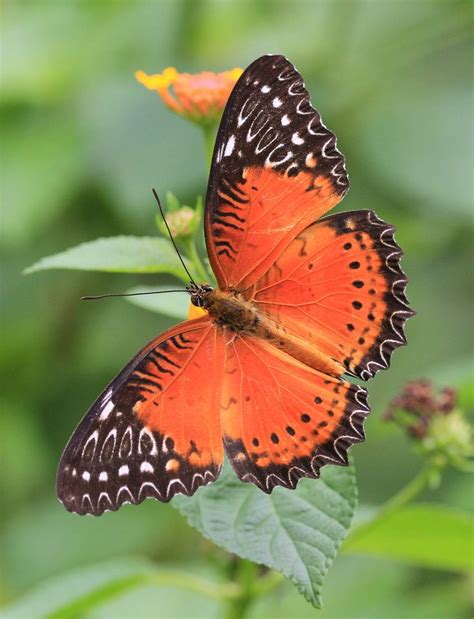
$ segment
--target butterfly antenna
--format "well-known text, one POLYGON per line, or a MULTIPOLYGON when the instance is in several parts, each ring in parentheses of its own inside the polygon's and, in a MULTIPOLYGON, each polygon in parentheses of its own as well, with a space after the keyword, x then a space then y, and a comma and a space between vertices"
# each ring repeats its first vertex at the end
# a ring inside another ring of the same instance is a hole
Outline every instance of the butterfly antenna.
POLYGON ((152 189, 153 194, 157 202, 161 215, 168 232, 173 245, 181 263, 189 278, 192 283, 197 287, 197 285, 186 266, 184 261, 179 251, 166 220, 164 212, 162 208, 160 200, 156 191, 153 187, 152 189))
POLYGON ((136 296, 156 294, 160 294, 178 292, 185 292, 189 293, 189 291, 185 289, 173 289, 171 290, 150 291, 146 292, 126 293, 109 293, 100 295, 90 296, 85 296, 81 297, 81 300, 95 300, 112 297, 119 297, 136 296))

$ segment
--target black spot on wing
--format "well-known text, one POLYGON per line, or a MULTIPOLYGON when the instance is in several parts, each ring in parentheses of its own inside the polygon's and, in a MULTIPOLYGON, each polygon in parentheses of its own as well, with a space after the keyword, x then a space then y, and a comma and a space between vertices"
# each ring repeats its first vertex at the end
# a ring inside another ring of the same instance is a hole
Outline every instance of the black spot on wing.
MULTIPOLYGON (((275 487, 280 486, 288 488, 295 488, 299 479, 304 477, 313 478, 318 478, 320 474, 320 468, 327 464, 348 465, 348 450, 352 445, 363 441, 365 437, 363 424, 370 411, 367 401, 367 391, 361 387, 356 385, 350 385, 347 394, 347 398, 343 416, 341 422, 334 430, 326 442, 316 445, 311 456, 299 456, 295 453, 293 459, 287 464, 272 462, 266 466, 258 466, 252 450, 252 445, 258 448, 258 442, 253 441, 251 445, 247 445, 240 439, 233 439, 224 435, 224 445, 227 456, 238 477, 244 482, 253 483, 266 493, 271 493, 275 487)), ((288 425, 284 430, 291 436, 295 435, 295 430, 288 425)), ((316 429, 311 432, 312 437, 317 437, 320 433, 316 429)), ((327 421, 318 423, 321 428, 327 426, 327 421)), ((268 457, 266 453, 259 453, 259 457, 268 457)), ((304 436, 299 439, 305 442, 309 439, 304 436)))
MULTIPOLYGON (((361 360, 357 367, 351 369, 352 374, 366 380, 372 377, 380 370, 388 368, 394 350, 406 344, 404 329, 406 321, 415 314, 409 304, 406 294, 407 279, 401 268, 400 264, 403 252, 394 239, 394 227, 381 219, 372 211, 362 210, 346 213, 340 213, 326 217, 321 220, 327 223, 339 234, 350 234, 360 244, 362 240, 362 232, 368 234, 373 243, 373 248, 381 259, 380 272, 385 279, 388 290, 383 297, 386 308, 377 338, 370 350, 361 360)), ((369 324, 373 324, 376 318, 372 312, 376 303, 363 303, 357 298, 352 301, 352 306, 358 313, 364 311, 369 324)), ((356 279, 352 284, 356 289, 363 290, 372 298, 376 298, 377 290, 371 286, 367 288, 362 280, 356 279)), ((358 261, 352 261, 348 267, 357 271, 360 265, 358 261)), ((372 257, 368 254, 366 257, 369 263, 372 257)), ((367 249, 361 243, 360 250, 367 249)), ((352 330, 348 323, 347 330, 352 330)), ((373 270, 369 264, 368 271, 373 270)))

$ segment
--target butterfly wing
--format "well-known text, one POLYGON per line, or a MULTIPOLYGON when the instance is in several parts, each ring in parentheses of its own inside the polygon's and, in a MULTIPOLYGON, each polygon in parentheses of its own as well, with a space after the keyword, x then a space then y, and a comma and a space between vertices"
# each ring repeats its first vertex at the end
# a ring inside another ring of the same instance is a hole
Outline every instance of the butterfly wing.
POLYGON ((301 76, 285 57, 268 55, 260 58, 250 65, 240 78, 229 99, 222 119, 215 146, 206 204, 206 243, 211 264, 220 288, 224 290, 232 288, 245 289, 263 275, 281 252, 298 233, 338 203, 348 189, 348 180, 345 170, 343 157, 337 149, 335 135, 325 127, 318 112, 312 107, 301 76))
POLYGON ((149 496, 167 502, 177 493, 192 495, 198 487, 217 479, 221 468, 223 452, 219 414, 219 392, 223 377, 224 341, 207 316, 178 325, 150 342, 117 376, 92 406, 73 435, 63 454, 58 470, 57 481, 57 495, 68 510, 76 513, 99 515, 108 510, 116 510, 124 503, 139 503, 149 496))
POLYGON ((254 483, 268 494, 278 485, 293 489, 301 477, 319 477, 319 468, 327 463, 347 465, 347 449, 354 443, 364 440, 363 422, 369 411, 364 389, 341 379, 328 376, 307 366, 264 340, 235 334, 227 345, 227 356, 221 402, 221 421, 226 453, 234 469, 242 481, 254 483))
POLYGON ((406 279, 399 265, 402 251, 393 238, 394 228, 381 220, 371 211, 363 210, 329 216, 313 224, 300 233, 281 254, 269 270, 246 294, 255 301, 260 312, 281 324, 292 334, 310 342, 330 359, 339 362, 342 373, 348 373, 366 380, 372 377, 377 371, 388 367, 393 350, 405 344, 404 323, 413 314, 405 295, 406 279))

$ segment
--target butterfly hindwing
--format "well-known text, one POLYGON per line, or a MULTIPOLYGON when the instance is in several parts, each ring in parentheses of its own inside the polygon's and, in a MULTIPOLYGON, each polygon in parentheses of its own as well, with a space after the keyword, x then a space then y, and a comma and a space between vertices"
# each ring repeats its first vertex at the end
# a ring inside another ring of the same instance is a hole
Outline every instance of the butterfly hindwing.
POLYGON ((177 493, 192 495, 198 487, 216 479, 220 471, 223 455, 221 431, 218 413, 219 388, 222 380, 224 354, 222 337, 212 325, 208 316, 184 323, 164 333, 141 351, 112 382, 93 405, 73 435, 63 454, 58 470, 57 483, 58 496, 69 511, 99 515, 107 510, 116 510, 124 503, 139 503, 149 496, 167 502, 177 493))
POLYGON ((269 267, 285 246, 303 229, 338 203, 348 189, 348 180, 345 170, 343 157, 337 148, 335 135, 325 127, 318 112, 312 107, 301 76, 290 62, 283 57, 269 55, 256 60, 242 75, 229 98, 218 133, 211 170, 206 207, 206 241, 210 260, 220 288, 225 290, 231 288, 244 289, 256 281, 269 267))
POLYGON ((284 325, 289 332, 309 342, 329 358, 340 363, 340 373, 345 372, 367 380, 379 370, 388 367, 393 350, 405 344, 404 323, 413 314, 405 295, 406 279, 399 265, 402 252, 393 237, 394 227, 380 220, 372 211, 354 211, 329 216, 313 224, 299 234, 280 256, 266 274, 248 293, 256 303, 260 312, 284 325))
POLYGON ((263 340, 236 334, 227 345, 227 356, 221 402, 221 421, 226 453, 238 476, 244 481, 254 483, 267 493, 277 485, 293 489, 301 477, 318 477, 320 467, 327 463, 347 465, 347 448, 364 439, 363 421, 369 412, 365 389, 338 378, 331 377, 307 366, 263 340))

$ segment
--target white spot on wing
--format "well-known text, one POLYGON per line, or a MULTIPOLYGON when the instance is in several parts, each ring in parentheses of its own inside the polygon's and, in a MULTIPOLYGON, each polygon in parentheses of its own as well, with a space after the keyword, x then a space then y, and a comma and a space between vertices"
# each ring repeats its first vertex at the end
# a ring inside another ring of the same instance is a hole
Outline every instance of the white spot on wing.
POLYGON ((112 395, 112 389, 109 389, 107 393, 104 396, 101 403, 102 406, 105 406, 107 402, 111 399, 112 395))
POLYGON ((90 473, 88 471, 84 471, 82 474, 82 478, 83 480, 88 482, 90 479, 90 473))
POLYGON ((307 167, 312 168, 316 167, 317 163, 317 159, 315 157, 313 153, 308 153, 305 160, 305 163, 307 167))
POLYGON ((108 481, 108 475, 106 471, 102 471, 99 476, 99 481, 105 482, 108 481))
POLYGON ((285 114, 282 118, 281 120, 281 124, 284 126, 286 126, 291 123, 289 116, 285 114))
POLYGON ((278 108, 282 105, 282 102, 280 98, 279 97, 275 97, 272 102, 273 107, 278 108))
POLYGON ((110 414, 114 408, 114 405, 112 401, 108 400, 105 405, 99 417, 99 420, 102 421, 108 418, 110 414))
POLYGON ((119 476, 127 476, 129 473, 129 466, 125 464, 125 465, 120 466, 119 470, 118 472, 119 476))
POLYGON ((224 153, 224 157, 230 156, 232 153, 234 149, 235 145, 235 136, 233 135, 232 134, 227 142, 224 153))
POLYGON ((263 93, 267 93, 271 91, 271 89, 268 85, 264 85, 261 89, 262 94, 263 93))
POLYGON ((143 473, 147 472, 148 473, 152 473, 154 472, 154 468, 149 462, 145 461, 141 463, 140 467, 140 471, 143 473))
POLYGON ((296 145, 300 145, 304 143, 304 139, 301 138, 298 132, 294 132, 292 136, 292 142, 296 145))

